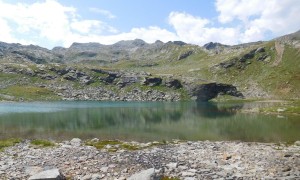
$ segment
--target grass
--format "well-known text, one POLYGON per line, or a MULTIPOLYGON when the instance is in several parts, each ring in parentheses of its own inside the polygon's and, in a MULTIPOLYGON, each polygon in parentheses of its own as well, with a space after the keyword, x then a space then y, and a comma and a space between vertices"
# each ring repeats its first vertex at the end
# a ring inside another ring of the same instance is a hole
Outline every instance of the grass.
POLYGON ((0 140, 0 151, 1 151, 6 147, 14 146, 16 144, 21 142, 21 139, 11 138, 13 139, 0 140))
POLYGON ((41 147, 51 147, 56 145, 52 142, 47 140, 35 139, 37 140, 32 140, 31 143, 33 145, 41 147))
POLYGON ((139 144, 135 144, 126 142, 124 142, 117 140, 104 140, 102 141, 94 142, 90 141, 86 141, 86 143, 85 144, 89 146, 93 146, 97 148, 98 149, 103 149, 107 147, 108 144, 109 146, 109 148, 107 148, 108 152, 115 152, 120 149, 129 150, 129 151, 140 150, 146 148, 148 148, 154 146, 165 145, 166 143, 166 141, 160 142, 155 142, 148 144, 150 145, 144 146, 140 146, 139 144))
POLYGON ((264 113, 268 113, 285 114, 295 114, 300 115, 300 102, 299 100, 297 101, 286 101, 283 103, 277 103, 271 106, 265 107, 260 109, 260 112, 264 113))
MULTIPOLYGON (((114 85, 107 85, 99 81, 99 77, 104 77, 108 74, 94 72, 89 69, 93 68, 115 71, 121 70, 138 72, 143 71, 151 73, 153 77, 158 76, 171 75, 175 78, 181 80, 190 79, 191 83, 205 83, 214 81, 222 83, 232 84, 238 87, 238 90, 245 91, 251 91, 254 85, 271 96, 271 98, 282 99, 300 98, 300 64, 297 62, 300 58, 300 52, 296 48, 286 45, 281 63, 277 66, 273 66, 276 56, 276 50, 274 50, 275 41, 270 41, 244 48, 216 54, 207 52, 196 46, 188 45, 180 47, 169 44, 164 48, 169 51, 163 52, 157 52, 158 56, 154 58, 154 56, 145 57, 145 59, 133 60, 121 60, 114 64, 109 64, 109 67, 87 64, 67 64, 70 66, 88 74, 96 81, 88 86, 92 87, 103 86, 108 89, 118 93, 119 89, 114 85), (238 59, 245 54, 258 47, 265 47, 265 52, 256 54, 252 59, 249 59, 243 64, 239 62, 231 68, 217 68, 219 63, 228 61, 234 58, 238 59), (177 60, 178 55, 191 50, 195 53, 182 60, 177 60), (270 57, 268 61, 257 61, 257 58, 263 55, 267 55, 270 57), (156 64, 153 67, 145 66, 147 64, 156 64), (238 68, 242 66, 245 68, 238 68)), ((4 89, 0 89, 0 94, 10 95, 27 100, 36 100, 40 99, 47 100, 56 100, 61 99, 52 92, 45 88, 36 87, 27 84, 42 83, 50 83, 37 77, 26 76, 31 81, 25 85, 20 85, 10 86, 4 89)), ((179 92, 183 100, 190 99, 184 89, 175 90, 161 86, 151 87, 135 84, 124 89, 128 92, 136 87, 142 90, 148 90, 153 89, 161 91, 172 91, 179 92)), ((20 81, 24 75, 4 74, 0 72, 0 78, 5 81, 11 79, 20 81)), ((77 82, 71 82, 67 81, 61 82, 57 79, 56 83, 69 83, 79 90, 83 86, 77 82)), ((15 68, 25 68, 18 65, 9 65, 15 68)), ((55 69, 66 68, 67 65, 61 65, 55 69)), ((45 68, 45 69, 46 73, 55 73, 45 68)), ((29 67, 33 70, 38 69, 33 65, 29 67)), ((292 108, 289 111, 298 111, 298 109, 292 108)), ((232 98, 224 97, 221 101, 232 98)))
POLYGON ((4 89, 0 89, 0 94, 3 94, 11 96, 18 98, 22 98, 24 100, 37 100, 41 99, 48 100, 57 100, 59 97, 56 95, 50 90, 46 88, 31 86, 13 85, 14 86, 10 86, 4 89))

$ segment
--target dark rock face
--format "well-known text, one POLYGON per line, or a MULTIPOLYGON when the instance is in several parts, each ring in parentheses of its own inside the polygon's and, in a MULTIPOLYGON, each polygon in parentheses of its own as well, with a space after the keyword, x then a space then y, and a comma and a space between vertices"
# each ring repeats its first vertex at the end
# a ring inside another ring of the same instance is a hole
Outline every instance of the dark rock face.
POLYGON ((170 88, 178 89, 182 87, 182 85, 180 81, 176 79, 166 79, 164 84, 166 84, 164 85, 170 88))
POLYGON ((185 52, 179 55, 177 59, 177 60, 181 60, 186 58, 193 54, 193 51, 190 50, 190 51, 185 52))
POLYGON ((256 49, 253 50, 243 56, 239 59, 240 62, 244 62, 249 59, 252 59, 255 55, 256 49))
POLYGON ((121 88, 122 88, 129 85, 139 82, 139 77, 135 76, 123 76, 119 79, 121 80, 116 84, 121 88))
POLYGON ((207 101, 216 97, 220 94, 224 94, 242 98, 243 96, 243 94, 242 93, 238 91, 236 87, 232 85, 219 83, 210 83, 208 84, 204 84, 188 87, 189 94, 197 101, 207 101))
POLYGON ((223 47, 230 47, 228 45, 224 45, 220 43, 212 42, 210 42, 208 43, 204 45, 203 44, 203 48, 205 48, 207 50, 212 50, 217 49, 223 47))
POLYGON ((146 78, 142 81, 142 85, 155 86, 157 86, 161 84, 162 83, 162 79, 158 77, 144 77, 146 78))
POLYGON ((113 73, 109 73, 111 74, 107 74, 109 75, 105 77, 101 77, 100 79, 102 82, 109 83, 109 84, 113 83, 116 78, 117 78, 117 74, 113 73))

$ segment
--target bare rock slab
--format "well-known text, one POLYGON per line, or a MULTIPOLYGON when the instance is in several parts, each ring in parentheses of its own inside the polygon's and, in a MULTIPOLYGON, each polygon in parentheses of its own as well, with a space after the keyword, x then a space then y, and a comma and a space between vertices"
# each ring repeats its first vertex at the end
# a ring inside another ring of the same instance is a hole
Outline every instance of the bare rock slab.
POLYGON ((63 175, 59 172, 59 169, 53 169, 49 170, 43 171, 30 177, 29 180, 63 180, 65 179, 63 175))
POLYGON ((144 170, 132 175, 132 176, 127 179, 129 180, 150 180, 152 176, 153 176, 155 172, 154 168, 149 168, 151 169, 144 170))

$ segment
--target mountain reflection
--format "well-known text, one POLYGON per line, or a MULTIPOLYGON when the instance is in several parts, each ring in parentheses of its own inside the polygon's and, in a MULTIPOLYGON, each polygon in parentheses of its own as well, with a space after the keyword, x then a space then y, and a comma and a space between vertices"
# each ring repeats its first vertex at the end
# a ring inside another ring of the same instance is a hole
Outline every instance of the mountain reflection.
POLYGON ((219 118, 232 116, 236 114, 238 110, 242 109, 243 108, 243 104, 219 104, 211 102, 199 102, 192 110, 194 114, 196 114, 202 117, 211 118, 219 118))
MULTIPOLYGON (((35 103, 13 104, 18 111, 11 109, 7 112, 0 114, 0 138, 15 137, 36 138, 69 139, 75 137, 79 137, 83 139, 96 137, 110 139, 139 140, 181 139, 192 140, 233 140, 256 141, 277 141, 286 140, 290 141, 299 138, 300 123, 297 117, 290 117, 284 120, 278 119, 272 115, 252 114, 243 114, 239 110, 243 108, 244 104, 222 103, 171 102, 63 102, 54 102, 37 106, 35 103), (36 108, 34 112, 25 110, 31 107, 36 108), (47 105, 48 112, 44 112, 47 105), (38 112, 39 107, 43 110, 38 112)), ((0 103, 0 107, 8 107, 0 103)))

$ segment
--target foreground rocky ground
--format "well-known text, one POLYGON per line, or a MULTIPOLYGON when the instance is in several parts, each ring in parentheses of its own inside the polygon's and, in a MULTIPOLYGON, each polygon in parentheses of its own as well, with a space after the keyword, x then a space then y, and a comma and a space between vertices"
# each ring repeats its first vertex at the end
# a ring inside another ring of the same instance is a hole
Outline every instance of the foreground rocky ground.
POLYGON ((43 178, 50 176, 59 178, 64 176, 68 179, 148 179, 169 179, 184 179, 188 180, 197 179, 300 179, 300 141, 288 146, 284 145, 267 143, 227 142, 211 142, 207 141, 191 142, 178 142, 168 143, 164 145, 156 143, 130 143, 122 147, 118 144, 105 145, 101 150, 91 146, 86 145, 79 139, 71 139, 73 140, 59 143, 52 147, 41 147, 33 146, 28 140, 11 147, 5 148, 0 154, 0 179, 34 179, 43 178), (138 147, 137 150, 129 150, 129 147, 138 147))

